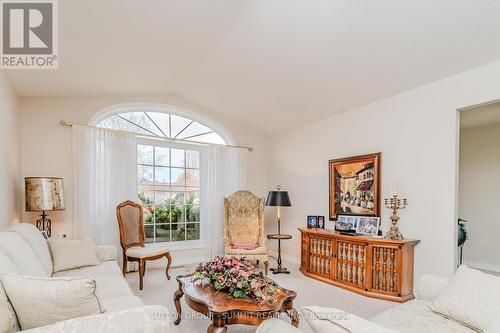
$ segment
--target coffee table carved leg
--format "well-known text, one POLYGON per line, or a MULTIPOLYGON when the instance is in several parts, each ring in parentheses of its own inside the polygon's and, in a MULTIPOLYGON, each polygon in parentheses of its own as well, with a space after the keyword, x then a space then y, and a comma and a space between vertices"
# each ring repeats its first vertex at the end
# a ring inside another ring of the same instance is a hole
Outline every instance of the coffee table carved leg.
POLYGON ((174 323, 176 325, 178 325, 180 323, 181 319, 181 307, 180 298, 184 295, 181 284, 179 284, 179 289, 175 292, 174 297, 174 301, 177 313, 177 318, 174 323))
POLYGON ((287 310, 287 313, 291 319, 291 322, 292 326, 297 327, 298 327, 299 323, 299 317, 298 313, 295 308, 291 308, 290 310, 287 310))

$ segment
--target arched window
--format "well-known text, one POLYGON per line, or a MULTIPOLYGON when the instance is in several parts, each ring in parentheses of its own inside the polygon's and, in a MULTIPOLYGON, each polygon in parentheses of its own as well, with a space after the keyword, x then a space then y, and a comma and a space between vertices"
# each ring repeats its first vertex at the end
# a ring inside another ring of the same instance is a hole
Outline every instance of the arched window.
POLYGON ((132 111, 113 114, 96 123, 98 127, 123 130, 161 137, 168 138, 219 144, 226 144, 225 140, 213 129, 191 119, 182 116, 169 113, 150 111, 132 111))
POLYGON ((201 167, 203 160, 203 146, 190 141, 220 144, 231 143, 224 139, 223 136, 231 138, 220 130, 214 129, 201 122, 190 119, 186 112, 181 114, 169 112, 168 108, 127 107, 119 106, 119 109, 105 110, 89 123, 99 127, 135 132, 138 134, 137 145, 138 195, 137 199, 143 206, 145 210, 145 230, 148 243, 158 243, 171 242, 173 247, 177 243, 181 249, 183 244, 203 241, 204 217, 200 215, 201 196, 204 173, 201 167), (150 136, 187 141, 159 140, 150 136))

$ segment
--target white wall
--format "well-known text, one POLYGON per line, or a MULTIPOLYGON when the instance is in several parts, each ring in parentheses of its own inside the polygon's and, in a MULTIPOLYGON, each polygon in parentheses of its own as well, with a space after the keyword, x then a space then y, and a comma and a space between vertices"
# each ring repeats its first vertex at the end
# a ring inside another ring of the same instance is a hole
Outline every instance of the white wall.
POLYGON ((500 177, 500 123, 462 129, 460 139, 460 172, 459 195, 459 216, 469 221, 467 228, 469 232, 469 238, 464 247, 463 259, 466 264, 476 267, 500 271, 500 257, 498 253, 497 240, 500 233, 500 215, 497 210, 499 201, 500 177))
POLYGON ((0 170, 0 203, 2 203, 2 209, 0 209, 0 230, 3 230, 8 224, 19 221, 21 212, 21 191, 19 149, 19 128, 17 108, 17 96, 10 83, 5 76, 4 72, 0 71, 0 170))
MULTIPOLYGON (((172 105, 196 112, 217 122, 232 134, 237 144, 250 146, 254 147, 254 151, 249 153, 248 178, 248 189, 261 196, 265 196, 267 189, 266 165, 267 157, 267 147, 265 139, 260 135, 235 122, 208 111, 177 96, 168 94, 156 95, 102 96, 33 97, 21 97, 19 103, 21 124, 22 170, 23 177, 28 176, 56 176, 64 178, 65 192, 67 202, 65 211, 49 213, 54 223, 54 235, 63 232, 71 235, 72 199, 73 184, 72 179, 72 171, 71 132, 70 128, 58 126, 60 120, 86 124, 99 110, 112 105, 124 103, 160 103, 172 105)), ((36 214, 24 212, 24 221, 34 221, 36 214)), ((196 256, 204 252, 186 251, 184 256, 196 256)), ((177 254, 176 263, 190 259, 177 254)))
MULTIPOLYGON (((425 272, 449 276, 455 269, 456 241, 456 203, 458 140, 458 113, 456 109, 500 98, 500 61, 492 64, 432 83, 403 93, 273 137, 270 153, 270 185, 280 183, 289 193, 293 207, 284 210, 283 224, 285 232, 293 234, 294 240, 282 243, 285 256, 296 261, 300 261, 300 245, 298 228, 306 225, 306 214, 328 215, 328 159, 382 151, 382 195, 387 198, 393 180, 404 184, 410 205, 400 213, 402 233, 408 238, 419 239, 423 242, 416 247, 415 260, 416 278, 425 272)), ((388 209, 382 208, 383 230, 388 230, 388 209)))

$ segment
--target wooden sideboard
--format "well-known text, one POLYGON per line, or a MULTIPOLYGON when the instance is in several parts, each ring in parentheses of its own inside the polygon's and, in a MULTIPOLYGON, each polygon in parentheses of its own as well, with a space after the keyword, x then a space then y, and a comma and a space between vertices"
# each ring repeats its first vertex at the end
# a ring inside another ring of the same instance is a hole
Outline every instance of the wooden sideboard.
POLYGON ((414 246, 420 242, 419 240, 390 240, 372 237, 343 235, 337 232, 315 229, 299 228, 301 235, 301 264, 300 271, 307 276, 366 296, 398 302, 404 302, 414 298, 413 291, 413 274, 414 246))

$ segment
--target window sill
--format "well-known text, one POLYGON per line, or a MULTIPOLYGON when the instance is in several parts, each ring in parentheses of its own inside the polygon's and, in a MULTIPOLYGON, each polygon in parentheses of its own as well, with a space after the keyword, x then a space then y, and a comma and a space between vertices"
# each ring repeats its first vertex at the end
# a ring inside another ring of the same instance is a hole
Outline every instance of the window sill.
POLYGON ((205 242, 201 241, 184 241, 182 242, 171 242, 155 243, 151 243, 144 245, 147 247, 166 247, 172 251, 191 250, 198 249, 202 249, 206 248, 207 244, 205 242))

